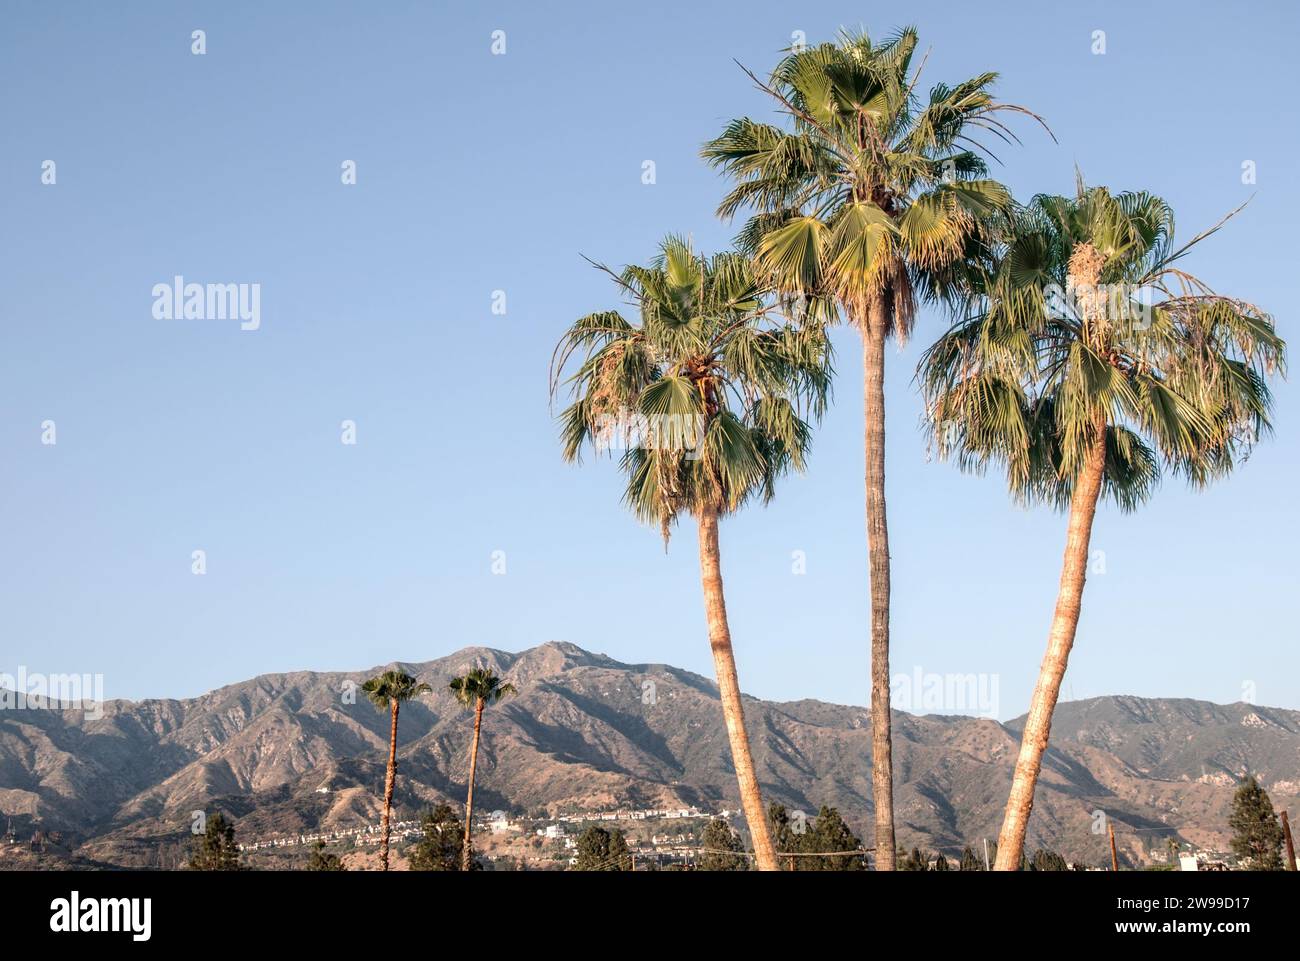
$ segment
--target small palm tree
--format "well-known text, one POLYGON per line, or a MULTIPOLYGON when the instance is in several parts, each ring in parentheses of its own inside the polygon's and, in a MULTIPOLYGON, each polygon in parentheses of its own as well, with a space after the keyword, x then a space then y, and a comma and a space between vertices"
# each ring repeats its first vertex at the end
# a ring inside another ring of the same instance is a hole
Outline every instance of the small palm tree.
POLYGON ((1283 368, 1285 347, 1268 315, 1249 303, 1219 295, 1175 263, 1223 222, 1176 250, 1173 212, 1158 196, 1086 187, 1080 179, 1075 197, 1039 196, 1014 216, 1008 239, 970 265, 971 310, 925 353, 919 370, 940 456, 954 455, 963 468, 981 471, 992 461, 1005 466, 1011 491, 1022 501, 1041 501, 1068 512, 1066 547, 1056 608, 1024 730, 998 846, 996 870, 1014 870, 1022 861, 1025 835, 1054 710, 1079 620, 1092 527, 1100 497, 1106 496, 1125 512, 1135 509, 1152 494, 1165 467, 1199 487, 1228 472, 1270 428, 1267 377, 1283 368))
POLYGON ((640 314, 637 324, 613 310, 580 318, 562 338, 553 361, 552 392, 572 355, 586 352, 570 381, 576 401, 562 414, 564 457, 577 461, 584 446, 627 448, 620 461, 626 477, 625 502, 638 517, 659 527, 667 547, 670 528, 684 512, 697 520, 702 584, 709 638, 740 796, 760 870, 778 870, 747 736, 723 591, 718 521, 753 499, 770 500, 776 479, 791 467, 802 470, 811 435, 807 412, 820 416, 829 390, 830 354, 820 325, 777 321, 780 306, 755 279, 748 259, 732 252, 706 258, 695 253, 687 241, 670 236, 650 266, 629 266, 614 278, 640 314))
POLYGON ((400 704, 432 690, 428 684, 417 682, 415 677, 393 669, 363 683, 362 690, 379 709, 389 709, 391 716, 390 742, 385 785, 383 814, 381 824, 381 863, 383 872, 389 870, 389 850, 391 809, 395 783, 398 721, 400 704))
POLYGON ((750 75, 790 120, 791 130, 741 117, 703 147, 703 156, 737 182, 717 211, 729 220, 745 207, 755 212, 738 238, 741 248, 754 256, 759 272, 786 295, 810 298, 828 320, 838 315, 858 329, 863 343, 865 490, 871 606, 872 760, 878 870, 895 869, 889 662, 890 557, 885 494, 885 342, 892 336, 904 342, 911 330, 918 299, 949 300, 955 295, 953 267, 971 244, 982 240, 989 221, 1010 207, 1011 197, 1001 184, 989 178, 976 135, 983 131, 1004 140, 1015 139, 998 115, 1009 111, 1031 115, 1022 107, 997 102, 989 92, 998 75, 987 72, 953 86, 936 84, 925 99, 914 94, 921 71, 911 66, 918 39, 915 29, 906 29, 881 44, 862 34, 792 52, 779 62, 767 84, 750 75))
POLYGON ((505 683, 489 668, 477 668, 451 681, 449 687, 460 703, 474 709, 474 724, 471 750, 462 859, 462 871, 470 871, 473 798, 482 716, 485 707, 518 692, 513 684, 505 683))

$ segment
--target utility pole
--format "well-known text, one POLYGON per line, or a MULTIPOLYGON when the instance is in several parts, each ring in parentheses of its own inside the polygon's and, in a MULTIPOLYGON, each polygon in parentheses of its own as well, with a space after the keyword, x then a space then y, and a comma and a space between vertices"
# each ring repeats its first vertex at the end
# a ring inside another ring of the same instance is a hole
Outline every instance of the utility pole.
POLYGON ((1112 871, 1117 873, 1119 869, 1117 853, 1113 824, 1108 821, 1108 826, 1110 847, 1112 863, 1112 871))
POLYGON ((983 846, 984 859, 986 871, 991 871, 989 859, 988 841, 986 837, 982 838, 983 846))
POLYGON ((1296 857, 1290 825, 1287 810, 1281 811, 1281 822, 1284 834, 1287 860, 1284 870, 1293 871, 1297 871, 1296 857))

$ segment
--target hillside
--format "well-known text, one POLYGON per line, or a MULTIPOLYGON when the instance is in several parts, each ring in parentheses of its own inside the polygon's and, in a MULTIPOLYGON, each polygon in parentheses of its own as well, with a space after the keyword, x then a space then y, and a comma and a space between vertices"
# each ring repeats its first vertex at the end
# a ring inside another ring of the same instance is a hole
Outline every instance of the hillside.
MULTIPOLYGON (((372 671, 263 675, 189 700, 108 701, 96 720, 74 710, 20 709, 0 711, 0 810, 25 838, 37 827, 61 834, 71 865, 172 865, 180 856, 193 812, 218 807, 234 817, 241 839, 353 826, 377 820, 388 720, 353 689, 372 671)), ((448 679, 475 664, 491 665, 519 688, 519 695, 486 712, 477 791, 479 809, 553 814, 624 807, 696 806, 709 811, 738 804, 715 687, 710 680, 666 665, 630 665, 559 642, 514 654, 474 647, 426 663, 398 665, 433 686, 435 692, 402 709, 397 804, 400 816, 410 816, 435 799, 464 800, 469 719, 446 689, 448 679)), ((1223 849, 1233 780, 1249 769, 1280 803, 1294 807, 1300 788, 1300 712, 1258 707, 1118 696, 1061 704, 1031 826, 1029 845, 1049 845, 1075 857, 1100 860, 1104 839, 1092 831, 1095 810, 1108 812, 1125 851, 1137 861, 1171 834, 1199 846, 1223 849)), ((1021 722, 896 713, 894 734, 899 842, 958 852, 964 844, 995 836, 1010 782, 1021 722)), ((767 799, 813 812, 822 804, 837 806, 860 836, 870 836, 870 718, 866 709, 811 701, 779 703, 745 699, 759 777, 767 799)))

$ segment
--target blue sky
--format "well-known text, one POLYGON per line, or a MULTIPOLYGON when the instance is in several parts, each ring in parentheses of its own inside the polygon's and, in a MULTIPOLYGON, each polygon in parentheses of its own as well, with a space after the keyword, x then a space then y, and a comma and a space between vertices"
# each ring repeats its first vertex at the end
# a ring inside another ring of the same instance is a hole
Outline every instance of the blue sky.
MULTIPOLYGON (((8 3, 0 15, 0 451, 0 671, 102 673, 109 697, 186 696, 267 671, 351 668, 436 657, 473 643, 514 651, 557 638, 631 662, 667 662, 711 676, 692 529, 680 528, 669 549, 624 511, 613 464, 563 465, 547 400, 547 365, 557 336, 576 315, 618 304, 613 289, 579 254, 618 265, 647 258, 664 232, 690 232, 701 249, 723 247, 735 231, 712 216, 724 183, 697 159, 698 146, 735 115, 773 116, 733 60, 766 72, 798 29, 816 43, 848 24, 882 35, 909 21, 931 49, 922 85, 1000 70, 999 95, 1042 113, 1061 143, 1022 123, 1024 147, 996 149, 1016 196, 1071 190, 1076 163, 1092 183, 1157 192, 1173 203, 1185 239, 1254 195, 1252 204, 1188 263, 1218 288, 1264 304, 1295 341, 1296 106, 1290 95, 1298 15, 1291 4, 1231 13, 1213 4, 869 4, 748 2, 740 14, 705 3, 64 4, 8 3), (242 332, 235 320, 155 320, 150 288, 179 274, 194 282, 261 284, 261 329, 242 332), (341 421, 356 421, 357 444, 340 443, 341 421), (192 30, 206 30, 206 55, 191 54, 192 30), (357 185, 340 183, 343 161, 357 162, 357 185), (191 573, 192 551, 207 551, 207 574, 191 573), (492 30, 506 31, 506 55, 491 54, 492 30), (41 163, 56 161, 57 183, 41 184, 41 163), (506 291, 506 315, 492 314, 492 291, 506 291), (57 445, 41 444, 43 421, 55 421, 57 445), (1256 162, 1257 184, 1242 185, 1244 160, 1256 162), (656 184, 641 183, 643 160, 656 162, 656 184), (1106 54, 1092 54, 1094 30, 1106 31, 1106 54), (492 573, 493 551, 505 551, 506 574, 492 573)), ((1294 481, 1300 414, 1293 385, 1277 385, 1277 432, 1228 483, 1195 495, 1174 479, 1136 516, 1103 509, 1093 538, 1107 571, 1090 579, 1065 697, 1126 693, 1300 707, 1294 481)), ((1063 551, 1064 518, 1012 506, 999 481, 928 461, 912 370, 944 319, 926 310, 914 344, 889 356, 888 493, 894 552, 894 671, 994 675, 1003 719, 1024 712, 1044 645, 1063 551)), ((723 524, 724 571, 742 686, 760 697, 866 703, 869 691, 859 346, 838 332, 836 404, 818 434, 809 474, 787 482, 775 503, 723 524), (790 573, 794 550, 806 552, 807 574, 790 573)))

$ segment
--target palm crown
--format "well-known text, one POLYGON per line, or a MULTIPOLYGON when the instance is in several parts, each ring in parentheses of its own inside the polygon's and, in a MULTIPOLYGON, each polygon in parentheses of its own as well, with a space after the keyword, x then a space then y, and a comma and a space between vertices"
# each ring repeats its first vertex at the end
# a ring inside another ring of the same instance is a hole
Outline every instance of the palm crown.
POLYGON ((370 679, 363 684, 362 690, 377 707, 387 709, 393 702, 402 703, 431 691, 431 687, 426 683, 418 682, 415 677, 400 671, 393 670, 370 679))
POLYGON ((576 399, 561 415, 564 457, 576 461, 587 444, 600 451, 615 440, 628 447, 621 461, 627 477, 625 501, 641 519, 659 525, 665 537, 680 512, 732 512, 753 496, 772 497, 775 479, 792 466, 802 470, 812 434, 807 417, 821 415, 827 399, 831 371, 829 345, 816 325, 789 322, 754 276, 748 258, 727 251, 708 258, 695 253, 687 240, 669 237, 650 266, 629 266, 614 279, 637 307, 638 321, 628 321, 617 311, 602 311, 578 319, 560 340, 552 365, 552 391, 570 359, 582 355, 568 382, 576 399))
POLYGON ((1005 464, 1012 490, 1022 498, 1064 506, 1091 446, 1105 440, 1104 495, 1129 510, 1150 495, 1164 467, 1200 485, 1228 471, 1269 426, 1270 394, 1265 377, 1283 367, 1285 347, 1268 315, 1250 303, 1219 295, 1175 263, 1194 245, 1217 230, 1222 223, 1175 249, 1173 213, 1164 201, 1147 193, 1118 193, 1080 183, 1075 197, 1038 196, 1012 218, 1010 238, 970 268, 971 310, 926 352, 919 367, 940 455, 953 454, 964 467, 981 471, 991 460, 1005 464))
POLYGON ((756 211, 741 233, 740 242, 781 291, 838 299, 857 323, 865 323, 866 302, 873 297, 885 298, 891 331, 905 337, 911 328, 916 290, 932 296, 951 297, 947 270, 981 234, 988 220, 1011 205, 1007 189, 986 177, 985 149, 973 138, 980 130, 1007 141, 1016 138, 996 115, 1005 111, 1029 114, 1024 108, 998 102, 989 93, 997 74, 985 73, 952 87, 938 83, 924 100, 914 93, 920 72, 910 69, 918 35, 910 28, 875 46, 867 35, 842 34, 840 41, 791 52, 777 65, 768 84, 754 79, 794 119, 792 131, 746 118, 735 120, 702 150, 705 158, 737 181, 718 209, 728 219, 745 206, 756 211))
POLYGON ((513 684, 504 682, 489 668, 476 668, 465 675, 454 679, 450 682, 449 687, 461 704, 472 707, 480 700, 486 705, 491 705, 505 697, 516 694, 517 690, 513 684))

